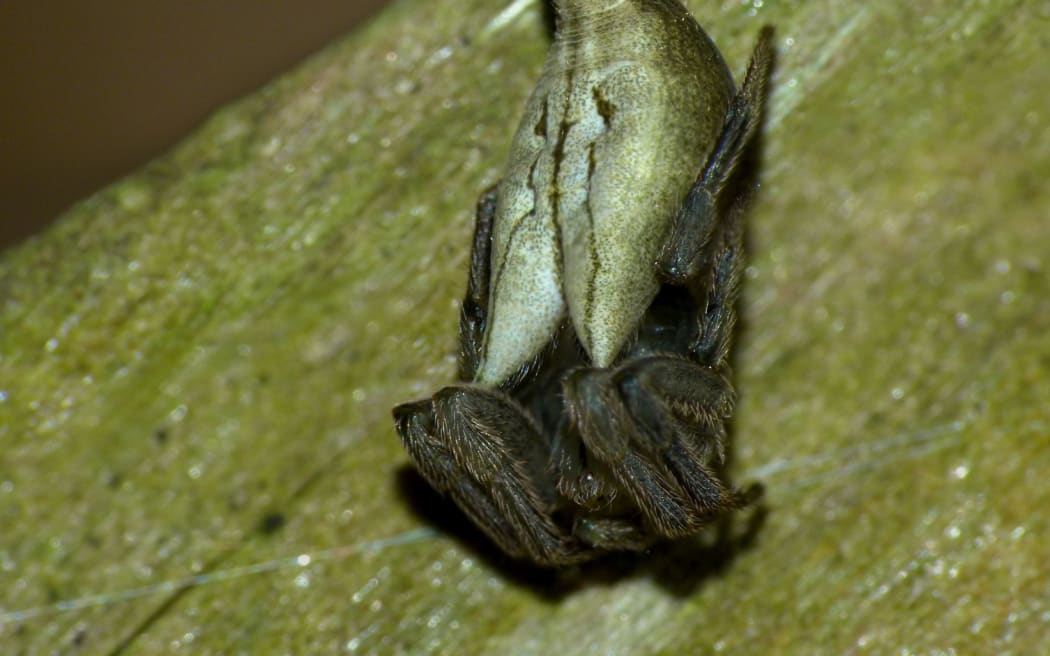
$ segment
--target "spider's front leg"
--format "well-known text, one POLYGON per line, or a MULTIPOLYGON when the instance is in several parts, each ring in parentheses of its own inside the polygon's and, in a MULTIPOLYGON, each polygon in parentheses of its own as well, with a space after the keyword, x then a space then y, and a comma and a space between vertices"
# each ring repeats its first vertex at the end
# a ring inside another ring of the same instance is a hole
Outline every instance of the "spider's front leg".
POLYGON ((457 385, 444 388, 431 399, 399 405, 394 410, 397 431, 417 468, 431 486, 447 495, 498 545, 508 554, 515 557, 529 557, 539 564, 557 565, 578 561, 582 554, 577 544, 554 523, 551 514, 555 506, 554 484, 546 470, 548 454, 545 441, 523 410, 504 394, 474 386, 457 385))
POLYGON ((549 444, 525 410, 503 392, 469 384, 477 367, 487 318, 492 220, 495 206, 494 187, 479 198, 467 292, 460 310, 460 377, 465 383, 446 387, 429 399, 399 405, 394 408, 395 427, 416 468, 433 488, 448 495, 507 555, 530 558, 539 564, 556 565, 573 563, 585 557, 578 543, 557 526, 551 517, 556 504, 554 484, 548 472, 549 444))
POLYGON ((753 498, 753 491, 738 492, 721 481, 720 472, 724 457, 725 420, 730 416, 734 396, 727 380, 718 371, 677 356, 659 355, 629 360, 615 370, 579 369, 565 383, 566 402, 589 456, 601 462, 644 516, 644 527, 631 531, 632 520, 585 522, 580 537, 597 547, 612 549, 625 548, 644 540, 645 531, 665 539, 689 535, 727 511, 745 506, 753 498))
POLYGON ((731 102, 724 120, 722 131, 695 184, 684 201, 657 263, 657 270, 664 280, 674 285, 687 286, 703 275, 709 263, 705 259, 719 225, 721 192, 725 189, 747 147, 760 126, 767 85, 773 64, 773 29, 768 26, 761 30, 742 87, 731 102))

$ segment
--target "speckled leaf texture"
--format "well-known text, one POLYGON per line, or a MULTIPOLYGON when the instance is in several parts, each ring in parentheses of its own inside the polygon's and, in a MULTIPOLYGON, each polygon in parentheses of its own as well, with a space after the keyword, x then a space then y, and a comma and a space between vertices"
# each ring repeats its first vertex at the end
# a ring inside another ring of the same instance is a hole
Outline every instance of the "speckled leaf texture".
POLYGON ((0 650, 5 654, 1050 654, 1050 419, 1050 108, 1050 5, 1044 2, 926 1, 688 2, 740 78, 760 25, 773 23, 779 53, 761 151, 761 191, 747 221, 749 258, 734 365, 740 400, 732 428, 734 479, 766 484, 765 510, 695 540, 552 575, 507 562, 412 473, 392 427, 390 406, 431 393, 455 376, 457 302, 464 288, 474 200, 497 177, 523 104, 551 39, 545 9, 535 0, 403 0, 289 74, 218 113, 172 152, 77 206, 50 230, 0 255, 0 650))

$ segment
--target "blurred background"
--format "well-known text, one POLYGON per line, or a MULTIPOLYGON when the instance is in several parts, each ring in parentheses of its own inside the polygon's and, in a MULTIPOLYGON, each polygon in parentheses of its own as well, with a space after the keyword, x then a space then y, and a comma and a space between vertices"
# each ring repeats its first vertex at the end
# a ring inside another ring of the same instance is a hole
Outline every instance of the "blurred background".
POLYGON ((218 107, 261 86, 369 17, 389 0, 304 0, 295 3, 260 0, 145 2, 138 0, 50 1, 0 0, 0 251, 42 230, 75 202, 132 171, 173 145, 218 107))

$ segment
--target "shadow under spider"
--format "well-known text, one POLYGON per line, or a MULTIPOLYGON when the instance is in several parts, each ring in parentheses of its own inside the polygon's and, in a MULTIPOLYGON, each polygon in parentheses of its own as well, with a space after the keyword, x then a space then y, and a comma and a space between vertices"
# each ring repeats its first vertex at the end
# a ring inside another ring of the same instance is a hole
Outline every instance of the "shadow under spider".
POLYGON ((678 597, 691 596, 705 580, 721 575, 736 558, 754 546, 769 511, 760 502, 748 510, 724 517, 697 535, 671 542, 658 543, 644 553, 610 553, 589 562, 559 569, 543 568, 507 556, 487 538, 451 500, 434 491, 411 466, 405 465, 396 472, 397 491, 411 511, 423 522, 449 537, 512 584, 550 602, 558 601, 578 590, 593 586, 610 585, 629 579, 650 578, 669 593, 678 597), (742 531, 739 519, 744 519, 742 531))

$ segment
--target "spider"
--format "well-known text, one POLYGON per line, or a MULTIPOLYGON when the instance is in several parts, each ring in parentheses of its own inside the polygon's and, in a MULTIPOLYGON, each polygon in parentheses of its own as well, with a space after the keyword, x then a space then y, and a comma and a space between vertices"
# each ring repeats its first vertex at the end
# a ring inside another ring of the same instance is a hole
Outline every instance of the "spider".
POLYGON ((758 496, 758 485, 741 491, 721 480, 726 426, 735 402, 727 361, 741 270, 743 202, 725 191, 742 153, 757 130, 772 59, 772 28, 763 27, 739 93, 718 49, 678 0, 563 0, 557 3, 556 33, 547 62, 514 139, 504 177, 478 201, 467 289, 460 316, 460 380, 427 399, 398 405, 393 411, 397 432, 419 472, 433 488, 448 495, 506 554, 544 566, 564 566, 616 551, 643 551, 657 541, 685 537, 758 496))

